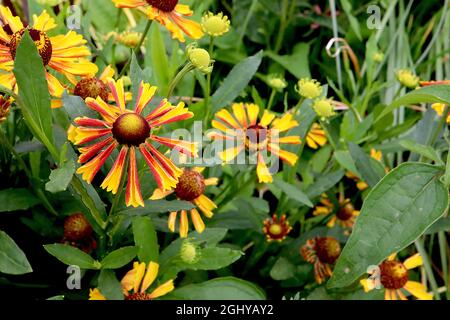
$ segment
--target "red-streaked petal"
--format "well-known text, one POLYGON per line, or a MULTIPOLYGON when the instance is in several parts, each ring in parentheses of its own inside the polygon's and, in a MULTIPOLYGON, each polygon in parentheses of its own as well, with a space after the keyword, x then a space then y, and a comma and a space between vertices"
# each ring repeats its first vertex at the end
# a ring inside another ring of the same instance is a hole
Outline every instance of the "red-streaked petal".
POLYGON ((89 184, 91 183, 93 179, 112 152, 117 145, 117 143, 113 142, 110 146, 100 153, 97 156, 87 163, 79 168, 78 168, 77 172, 78 174, 82 174, 82 178, 89 184))
POLYGON ((118 157, 115 162, 107 176, 101 185, 101 188, 106 189, 106 190, 115 194, 117 193, 121 180, 126 177, 123 176, 123 170, 125 162, 129 147, 127 146, 123 146, 120 152, 118 157))
POLYGON ((180 152, 186 154, 196 157, 198 152, 197 148, 197 144, 192 142, 175 139, 166 138, 152 135, 150 139, 169 147, 172 149, 180 152))
POLYGON ((155 108, 151 113, 150 111, 149 115, 145 118, 149 121, 156 119, 158 117, 160 117, 165 114, 171 110, 175 108, 167 99, 163 99, 160 103, 157 108, 155 108))
POLYGON ((110 144, 113 140, 113 137, 109 137, 93 145, 86 147, 79 148, 79 150, 81 154, 78 160, 78 162, 82 164, 88 161, 97 154, 105 147, 110 144))
POLYGON ((188 110, 183 102, 180 102, 177 106, 162 116, 157 119, 156 119, 149 121, 150 126, 153 127, 161 126, 162 125, 171 123, 188 119, 192 117, 193 117, 193 113, 188 111, 188 110))
POLYGON ((239 124, 228 110, 224 109, 221 110, 215 114, 216 117, 225 123, 233 128, 238 129, 239 129, 243 127, 239 124))
POLYGON ((177 180, 180 177, 183 172, 183 170, 177 167, 169 158, 165 156, 160 152, 152 145, 150 143, 146 143, 147 147, 150 151, 156 158, 164 168, 170 176, 177 180))
POLYGON ((158 88, 150 85, 151 84, 141 82, 136 100, 135 112, 140 115, 143 110, 153 98, 155 93, 157 89, 158 88))
POLYGON ((98 119, 94 119, 85 117, 79 117, 74 120, 74 121, 77 125, 85 127, 109 127, 108 123, 104 121, 98 119))
POLYGON ((126 205, 136 207, 140 206, 144 206, 144 202, 141 193, 140 186, 137 169, 135 148, 131 146, 129 154, 129 164, 128 177, 125 201, 126 199, 126 205))
POLYGON ((95 99, 91 98, 87 98, 85 101, 87 106, 91 109, 99 113, 108 123, 112 123, 116 120, 120 113, 120 110, 113 106, 109 105, 105 102, 99 97, 95 99))
POLYGON ((76 127, 75 132, 76 132, 75 141, 74 145, 81 145, 92 141, 103 137, 107 135, 112 133, 111 129, 109 128, 104 128, 100 129, 96 128, 76 127))
POLYGON ((116 103, 116 105, 122 112, 125 111, 125 103, 126 105, 125 92, 122 78, 116 81, 113 79, 108 77, 107 82, 107 83, 111 93, 113 96, 116 103))

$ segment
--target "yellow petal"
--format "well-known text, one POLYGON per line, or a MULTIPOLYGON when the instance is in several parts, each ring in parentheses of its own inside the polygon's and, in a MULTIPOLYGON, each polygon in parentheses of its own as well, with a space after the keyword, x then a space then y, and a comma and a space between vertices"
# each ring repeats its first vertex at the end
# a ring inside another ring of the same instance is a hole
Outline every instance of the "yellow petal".
POLYGON ((205 227, 205 225, 200 215, 196 209, 193 209, 190 211, 191 215, 192 222, 193 224, 195 229, 198 233, 202 233, 204 231, 205 227))
POLYGON ((89 300, 107 300, 101 293, 98 288, 93 288, 95 289, 90 289, 89 298, 89 300))
POLYGON ((150 261, 148 265, 147 270, 145 276, 142 281, 142 285, 140 291, 142 293, 146 291, 154 281, 157 277, 159 268, 159 264, 156 263, 152 261, 150 261))
POLYGON ((427 292, 427 290, 425 286, 418 282, 413 281, 409 281, 404 285, 404 289, 405 289, 413 295, 420 300, 430 300, 434 299, 432 294, 427 292))
POLYGON ((264 127, 268 127, 269 125, 275 117, 275 114, 272 113, 266 110, 265 109, 262 118, 260 122, 260 125, 264 127))
POLYGON ((422 265, 423 263, 422 257, 418 253, 414 255, 405 260, 403 264, 408 270, 411 269, 415 268, 422 265))
POLYGON ((151 299, 155 299, 164 295, 174 290, 174 287, 173 280, 169 280, 155 289, 149 296, 151 299))

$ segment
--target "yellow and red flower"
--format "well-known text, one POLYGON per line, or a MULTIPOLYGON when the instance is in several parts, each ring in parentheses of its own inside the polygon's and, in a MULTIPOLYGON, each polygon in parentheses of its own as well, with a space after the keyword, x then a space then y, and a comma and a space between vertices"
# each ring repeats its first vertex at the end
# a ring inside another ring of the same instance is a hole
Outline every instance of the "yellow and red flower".
POLYGON ((112 0, 118 8, 137 8, 146 14, 149 19, 156 21, 167 28, 175 39, 185 42, 184 34, 193 39, 199 39, 204 35, 200 24, 199 23, 186 18, 192 16, 193 12, 188 5, 183 5, 178 3, 178 0, 112 0))
MULTIPOLYGON (((208 186, 217 185, 219 179, 215 178, 211 178, 205 179, 202 172, 205 168, 195 168, 191 169, 184 169, 183 173, 179 176, 178 182, 173 190, 164 191, 160 189, 156 189, 150 199, 155 200, 162 199, 174 192, 178 199, 191 202, 198 208, 205 217, 210 218, 213 216, 213 210, 217 207, 211 199, 204 195, 205 187, 208 186)), ((198 233, 202 233, 205 229, 205 225, 200 214, 196 208, 192 208, 190 212, 191 219, 195 229, 198 233)), ((179 229, 179 233, 182 238, 186 238, 189 230, 188 213, 185 209, 180 212, 179 229)), ((168 227, 171 232, 175 232, 177 216, 178 216, 178 212, 171 212, 168 221, 168 227)))
POLYGON ((10 107, 13 100, 12 98, 5 99, 3 95, 0 95, 0 124, 4 122, 7 118, 10 112, 10 107))
POLYGON ((87 106, 101 115, 103 120, 80 117, 74 120, 77 127, 69 129, 70 140, 76 145, 85 145, 95 141, 95 143, 79 148, 81 153, 78 162, 83 164, 77 171, 89 184, 115 149, 120 146, 121 150, 113 166, 101 185, 101 187, 116 194, 118 190, 125 166, 128 161, 128 180, 125 197, 127 206, 144 206, 139 183, 136 160, 136 150, 140 152, 154 176, 160 189, 164 191, 174 188, 178 182, 178 177, 184 172, 174 165, 172 161, 156 149, 152 142, 167 146, 194 157, 197 153, 195 143, 162 137, 153 134, 153 129, 171 123, 191 118, 193 114, 187 110, 182 102, 175 106, 165 99, 161 101, 158 107, 144 117, 142 112, 152 99, 157 88, 142 82, 139 88, 134 110, 127 110, 123 80, 114 81, 110 77, 107 82, 110 91, 114 98, 116 105, 107 104, 100 96, 95 99, 89 97, 85 101, 87 106))
POLYGON ((360 211, 355 209, 349 198, 345 198, 343 194, 339 194, 339 207, 336 211, 334 205, 332 201, 324 194, 322 196, 320 201, 322 205, 317 205, 312 214, 316 216, 321 215, 327 215, 331 214, 335 211, 335 213, 328 222, 327 226, 331 228, 337 224, 344 228, 352 228, 358 215, 359 215, 360 211))
POLYGON ((338 258, 341 252, 341 246, 339 242, 335 238, 331 237, 315 237, 317 238, 308 239, 305 245, 300 248, 300 252, 304 259, 308 262, 314 265, 314 269, 315 279, 318 284, 320 284, 324 282, 326 278, 331 276, 332 272, 331 268, 338 258))
POLYGON ((264 220, 263 225, 264 223, 263 231, 266 236, 268 242, 275 241, 282 242, 293 228, 290 225, 289 221, 286 220, 286 215, 282 215, 279 221, 277 215, 273 214, 272 218, 268 218, 264 220))
POLYGON ((314 123, 311 128, 307 135, 306 139, 306 143, 309 147, 313 149, 317 149, 320 147, 324 146, 327 142, 327 138, 325 132, 320 126, 319 124, 315 123, 314 123))
MULTIPOLYGON (((126 300, 152 300, 165 295, 174 290, 173 280, 169 280, 157 287, 149 293, 147 291, 157 278, 160 265, 152 261, 150 261, 147 267, 143 261, 142 263, 134 262, 132 270, 128 271, 121 281, 122 290, 126 300)), ((107 300, 105 296, 102 294, 98 288, 90 289, 89 300, 107 300)))
MULTIPOLYGON (((25 31, 28 31, 38 50, 44 66, 48 67, 69 78, 76 76, 93 76, 98 70, 97 66, 86 59, 91 54, 88 48, 84 45, 87 41, 80 35, 71 30, 67 34, 50 37, 47 32, 57 27, 54 19, 44 10, 39 16, 34 15, 33 18, 34 23, 32 27, 25 27, 19 17, 14 17, 8 7, 0 6, 0 69, 5 72, 0 74, 0 84, 12 90, 17 90, 16 85, 16 80, 13 72, 16 50, 25 31)), ((60 97, 64 91, 64 87, 56 77, 46 71, 46 76, 50 93, 53 97, 60 97)))
POLYGON ((288 136, 280 137, 279 134, 298 126, 298 122, 294 120, 291 113, 287 113, 278 119, 274 113, 265 110, 260 120, 258 120, 260 109, 258 105, 250 103, 236 103, 232 105, 233 115, 228 110, 223 109, 216 113, 212 125, 216 130, 207 135, 213 139, 223 141, 231 141, 235 142, 234 146, 219 153, 219 155, 223 161, 229 162, 236 158, 242 151, 246 150, 251 154, 256 156, 257 162, 257 173, 260 183, 270 183, 273 181, 271 172, 270 172, 263 154, 269 154, 274 155, 279 159, 292 166, 298 161, 298 155, 280 148, 280 144, 301 144, 300 136, 288 136))
POLYGON ((420 266, 423 264, 422 257, 418 254, 411 256, 402 263, 396 260, 396 254, 394 253, 386 260, 379 265, 379 272, 368 279, 362 279, 360 282, 366 292, 370 291, 377 287, 377 283, 381 285, 385 288, 385 300, 408 300, 402 290, 405 290, 420 300, 432 300, 433 296, 422 283, 409 280, 408 270, 410 270, 420 266))

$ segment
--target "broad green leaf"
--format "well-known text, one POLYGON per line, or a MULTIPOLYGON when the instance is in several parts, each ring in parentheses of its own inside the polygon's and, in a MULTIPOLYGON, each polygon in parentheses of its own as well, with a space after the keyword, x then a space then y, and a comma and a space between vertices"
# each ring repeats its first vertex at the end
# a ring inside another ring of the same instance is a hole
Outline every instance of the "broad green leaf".
POLYGON ((17 275, 29 273, 33 271, 24 253, 17 245, 12 238, 11 238, 4 232, 0 230, 0 271, 1 273, 17 275))
POLYGON ((357 169, 360 174, 362 179, 371 187, 375 186, 378 182, 384 175, 384 170, 381 164, 373 159, 363 151, 360 147, 355 144, 350 142, 348 145, 350 153, 353 159, 357 169))
POLYGON ((127 247, 123 247, 111 252, 101 261, 101 265, 102 269, 117 269, 123 267, 135 258, 139 249, 133 246, 129 246, 127 247))
POLYGON ((327 191, 334 186, 341 180, 344 175, 344 171, 342 170, 338 170, 333 172, 332 172, 321 176, 317 178, 317 180, 305 190, 305 192, 309 198, 314 198, 319 196, 323 193, 327 191))
POLYGON ((364 203, 351 235, 338 260, 331 279, 328 283, 329 287, 341 287, 348 286, 364 274, 369 266, 378 265, 391 254, 404 248, 410 244, 426 231, 428 227, 442 216, 448 205, 448 191, 439 180, 443 172, 437 167, 421 163, 405 163, 394 169, 377 184, 368 195, 364 203))
POLYGON ((282 66, 290 73, 298 79, 303 78, 307 78, 311 77, 310 73, 309 64, 309 52, 310 48, 309 44, 305 43, 299 43, 294 46, 293 51, 291 55, 287 55, 281 56, 269 51, 270 52, 265 52, 267 56, 282 66))
POLYGON ((284 181, 277 177, 274 177, 273 181, 274 185, 282 190, 289 198, 298 202, 302 204, 304 204, 312 208, 314 206, 312 202, 310 200, 307 195, 298 188, 284 181))
POLYGON ((224 80, 222 84, 213 95, 211 99, 211 103, 214 112, 229 104, 237 98, 246 87, 257 71, 262 61, 262 50, 253 56, 247 58, 236 65, 233 68, 224 80))
POLYGON ((408 105, 420 103, 442 103, 450 105, 450 85, 441 84, 439 85, 434 85, 428 86, 412 91, 401 97, 397 99, 384 109, 378 117, 376 121, 378 121, 386 115, 402 105, 408 105))
POLYGON ((51 244, 47 245, 44 245, 45 250, 59 260, 64 263, 68 265, 74 265, 78 266, 82 269, 99 269, 101 265, 99 262, 94 260, 91 256, 84 252, 76 248, 69 245, 59 244, 51 244))
POLYGON ((148 263, 151 261, 158 262, 159 254, 159 247, 157 239, 157 235, 152 221, 149 217, 141 216, 143 217, 134 217, 132 221, 132 226, 134 238, 135 246, 139 249, 138 254, 139 260, 142 262, 148 263))
POLYGON ((14 211, 25 210, 36 205, 40 203, 40 200, 34 196, 31 192, 26 189, 17 189, 9 188, 11 189, 0 190, 0 212, 10 212, 14 211))
POLYGON ((46 183, 45 188, 48 192, 55 193, 65 191, 70 183, 72 179, 75 172, 75 165, 73 161, 69 160, 61 167, 51 171, 51 173, 49 177, 50 181, 46 183))
POLYGON ((275 280, 279 281, 288 279, 293 277, 295 273, 296 270, 296 266, 292 264, 289 260, 283 257, 280 257, 275 263, 272 268, 270 272, 270 276, 275 280))
POLYGON ((436 164, 443 165, 443 163, 438 153, 432 147, 424 145, 417 143, 412 140, 403 140, 399 142, 399 144, 406 149, 411 151, 412 152, 417 153, 429 159, 433 160, 436 164))
POLYGON ((265 300, 266 297, 262 289, 252 283, 233 277, 223 277, 214 279, 198 284, 191 284, 177 289, 170 294, 170 298, 186 300, 265 300))
POLYGON ((349 151, 338 150, 340 151, 335 151, 334 156, 334 157, 339 164, 345 169, 350 172, 359 176, 361 176, 360 175, 352 158, 349 151))
POLYGON ((98 288, 102 295, 106 297, 109 300, 123 300, 124 296, 122 292, 122 287, 120 283, 117 279, 115 273, 111 270, 103 269, 100 273, 98 280, 98 288))
POLYGON ((32 126, 31 130, 36 134, 39 140, 47 139, 49 142, 53 142, 52 121, 52 116, 50 104, 50 96, 45 75, 45 70, 41 58, 35 45, 28 32, 25 32, 17 49, 14 67, 14 74, 16 78, 19 89, 19 95, 23 103, 23 112, 27 122, 32 121, 34 125, 27 123, 28 125, 32 126))
POLYGON ((199 270, 215 270, 223 268, 233 263, 241 257, 243 253, 241 251, 228 248, 214 247, 207 247, 202 249, 200 259, 197 263, 189 265, 185 265, 186 269, 199 270))

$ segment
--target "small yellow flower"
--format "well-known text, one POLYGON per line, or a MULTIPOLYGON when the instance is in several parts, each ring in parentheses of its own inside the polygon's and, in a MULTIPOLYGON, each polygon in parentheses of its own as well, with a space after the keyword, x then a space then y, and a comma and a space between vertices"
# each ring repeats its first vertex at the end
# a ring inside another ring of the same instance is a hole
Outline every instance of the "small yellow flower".
POLYGON ((416 88, 419 84, 419 77, 415 75, 409 70, 405 69, 402 69, 397 71, 396 76, 397 76, 397 80, 404 86, 408 88, 412 89, 416 88))
POLYGON ((191 45, 187 47, 187 54, 190 61, 197 69, 204 73, 211 73, 213 68, 213 61, 210 56, 208 52, 204 49, 200 48, 198 48, 194 45, 191 45))
POLYGON ((328 118, 334 115, 335 114, 334 109, 332 102, 332 99, 322 98, 318 98, 320 99, 316 99, 313 105, 313 108, 317 115, 323 119, 328 118))
POLYGON ((319 97, 322 93, 322 89, 321 85, 317 80, 313 79, 305 78, 303 78, 299 80, 295 89, 300 95, 301 96, 308 99, 314 99, 319 97))
POLYGON ((377 63, 379 63, 383 61, 384 57, 384 53, 377 51, 379 52, 375 52, 372 56, 373 61, 377 63))
MULTIPOLYGON (((446 105, 442 103, 435 103, 430 106, 435 110, 435 112, 439 115, 437 116, 442 117, 445 109, 446 105)), ((450 123, 450 114, 447 118, 447 123, 450 123)))
POLYGON ((216 37, 221 36, 229 31, 230 27, 230 22, 227 16, 221 12, 215 15, 209 12, 202 17, 201 25, 203 32, 211 36, 216 37))
POLYGON ((279 91, 281 91, 286 88, 288 84, 287 83, 285 79, 281 76, 273 74, 271 75, 269 75, 267 79, 267 84, 273 89, 279 91))

